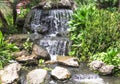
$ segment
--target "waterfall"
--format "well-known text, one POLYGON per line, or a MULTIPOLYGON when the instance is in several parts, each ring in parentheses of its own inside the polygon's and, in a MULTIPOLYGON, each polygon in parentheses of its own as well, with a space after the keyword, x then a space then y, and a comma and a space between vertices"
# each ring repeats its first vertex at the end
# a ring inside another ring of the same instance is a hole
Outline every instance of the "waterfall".
POLYGON ((56 59, 56 55, 60 55, 65 56, 69 50, 68 46, 70 45, 70 41, 69 40, 66 36, 69 28, 68 24, 67 24, 70 19, 72 19, 71 13, 72 15, 73 11, 69 9, 55 9, 47 10, 35 9, 31 11, 33 12, 32 13, 30 19, 29 17, 30 22, 28 22, 30 26, 30 30, 32 30, 35 34, 40 33, 45 36, 43 37, 45 38, 40 39, 37 43, 45 48, 46 48, 50 55, 52 60, 55 60, 56 59))

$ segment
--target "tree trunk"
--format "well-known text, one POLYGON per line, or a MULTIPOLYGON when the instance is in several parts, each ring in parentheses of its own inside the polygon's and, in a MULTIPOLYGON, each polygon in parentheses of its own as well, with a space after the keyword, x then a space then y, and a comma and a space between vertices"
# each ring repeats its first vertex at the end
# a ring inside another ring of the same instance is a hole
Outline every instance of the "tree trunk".
POLYGON ((0 9, 0 18, 2 22, 2 24, 6 29, 8 26, 8 24, 2 12, 1 11, 0 9))

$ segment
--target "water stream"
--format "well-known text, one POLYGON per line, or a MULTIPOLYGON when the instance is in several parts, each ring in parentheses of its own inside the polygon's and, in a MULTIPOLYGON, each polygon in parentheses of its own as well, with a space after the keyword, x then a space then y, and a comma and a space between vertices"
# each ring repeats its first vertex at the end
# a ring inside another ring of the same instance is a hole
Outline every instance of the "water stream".
POLYGON ((72 15, 73 11, 69 9, 60 9, 46 10, 34 9, 32 12, 32 16, 30 24, 31 31, 32 30, 34 33, 35 34, 41 33, 45 37, 36 42, 43 47, 45 47, 49 53, 51 57, 51 60, 55 60, 57 55, 61 55, 63 56, 67 55, 67 53, 69 50, 70 40, 66 37, 68 32, 69 27, 68 25, 68 21, 72 18, 71 13, 72 15))

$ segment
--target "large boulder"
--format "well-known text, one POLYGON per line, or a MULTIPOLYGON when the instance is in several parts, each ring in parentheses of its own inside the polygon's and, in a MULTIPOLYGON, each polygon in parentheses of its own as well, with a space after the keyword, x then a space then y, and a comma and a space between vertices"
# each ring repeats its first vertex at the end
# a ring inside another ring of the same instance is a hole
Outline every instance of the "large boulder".
POLYGON ((96 60, 94 61, 89 64, 91 69, 99 71, 99 73, 104 74, 102 75, 107 75, 112 73, 112 71, 114 68, 114 66, 112 65, 106 65, 105 63, 101 61, 96 60))
POLYGON ((0 80, 2 84, 12 84, 17 80, 18 80, 19 77, 18 72, 20 71, 21 67, 21 65, 17 63, 13 63, 7 66, 2 70, 0 70, 0 80))
POLYGON ((27 75, 26 80, 27 78, 27 83, 25 84, 39 84, 43 83, 47 75, 47 71, 42 69, 37 69, 30 71, 27 75))
POLYGON ((51 75, 56 78, 60 80, 70 79, 69 78, 71 77, 71 73, 65 68, 57 66, 58 67, 54 67, 56 68, 52 70, 51 75))
POLYGON ((113 69, 114 69, 114 66, 112 65, 104 65, 98 70, 101 74, 106 75, 111 74, 113 69))
POLYGON ((43 49, 43 48, 36 44, 34 44, 33 47, 32 54, 37 56, 38 60, 40 58, 46 59, 44 60, 49 60, 50 58, 50 56, 47 50, 43 49))

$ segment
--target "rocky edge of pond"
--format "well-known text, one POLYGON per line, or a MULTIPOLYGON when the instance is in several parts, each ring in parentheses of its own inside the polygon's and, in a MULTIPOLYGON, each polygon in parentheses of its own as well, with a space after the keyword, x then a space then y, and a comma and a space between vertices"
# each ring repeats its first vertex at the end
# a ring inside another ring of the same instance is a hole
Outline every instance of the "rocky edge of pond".
MULTIPOLYGON (((35 69, 32 70, 27 73, 25 79, 26 77, 26 84, 28 83, 31 84, 39 84, 45 82, 45 79, 47 79, 48 72, 50 72, 52 78, 54 78, 56 80, 68 80, 72 77, 73 79, 74 74, 70 74, 72 73, 66 68, 68 67, 72 67, 76 68, 80 66, 79 65, 78 58, 74 57, 66 56, 57 56, 56 60, 52 61, 48 61, 50 60, 50 56, 46 49, 45 49, 40 46, 36 44, 34 44, 32 48, 32 53, 28 53, 26 50, 22 50, 18 52, 13 53, 14 57, 15 55, 16 61, 16 62, 10 64, 6 66, 5 66, 3 70, 0 70, 0 80, 2 84, 6 84, 10 83, 14 84, 18 82, 19 80, 20 82, 20 72, 23 67, 27 65, 26 64, 30 65, 34 64, 38 65, 39 63, 39 59, 44 59, 45 61, 45 65, 48 65, 57 64, 56 67, 55 67, 50 70, 49 69, 47 70, 43 68, 39 68, 35 69)), ((94 61, 89 64, 91 69, 99 71, 101 74, 106 75, 111 74, 113 69, 114 69, 114 66, 112 65, 106 65, 104 62, 100 61, 96 61, 98 60, 94 61)), ((20 38, 19 37, 19 35, 15 36, 13 36, 18 38, 19 38, 18 42, 19 41, 21 44, 21 40, 19 40, 22 39, 22 40, 25 39, 25 35, 21 35, 20 34, 20 38), (21 36, 22 36, 24 37, 22 38, 21 36)), ((27 34, 26 36, 26 40, 28 38, 27 34)), ((13 41, 16 39, 14 38, 15 39, 11 41, 13 41)), ((79 78, 78 80, 80 80, 79 78)))

